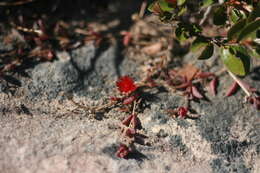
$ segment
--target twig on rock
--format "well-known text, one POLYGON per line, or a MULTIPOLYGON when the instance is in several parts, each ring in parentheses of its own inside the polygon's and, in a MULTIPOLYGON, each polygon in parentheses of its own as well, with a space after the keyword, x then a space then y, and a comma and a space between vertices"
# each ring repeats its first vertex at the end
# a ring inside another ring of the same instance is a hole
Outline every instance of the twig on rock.
POLYGON ((234 79, 237 83, 242 89, 246 94, 249 98, 251 95, 251 93, 246 85, 239 79, 238 78, 238 77, 233 74, 233 73, 228 70, 227 71, 229 74, 233 79, 233 81, 234 79))

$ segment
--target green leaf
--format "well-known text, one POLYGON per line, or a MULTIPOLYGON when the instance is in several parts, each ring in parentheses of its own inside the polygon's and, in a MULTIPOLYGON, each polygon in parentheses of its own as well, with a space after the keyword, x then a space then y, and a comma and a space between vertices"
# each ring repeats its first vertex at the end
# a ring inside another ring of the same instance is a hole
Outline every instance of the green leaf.
POLYGON ((202 52, 200 56, 198 58, 199 60, 203 60, 208 59, 213 55, 214 51, 214 45, 211 43, 210 42, 202 52))
POLYGON ((240 19, 239 14, 239 10, 236 9, 232 9, 231 11, 230 18, 233 23, 235 23, 240 19))
POLYGON ((193 42, 191 46, 191 51, 195 52, 196 51, 202 48, 205 48, 208 44, 209 43, 205 38, 201 37, 197 37, 193 42))
POLYGON ((177 2, 178 6, 179 6, 183 5, 186 1, 187 0, 178 0, 177 2))
POLYGON ((260 19, 258 19, 250 23, 246 26, 245 26, 241 32, 240 33, 238 37, 237 41, 240 41, 246 38, 253 32, 260 28, 260 19))
POLYGON ((202 30, 200 26, 196 24, 192 24, 181 22, 179 24, 178 22, 178 27, 176 28, 175 33, 176 37, 181 41, 183 41, 187 39, 197 35, 199 32, 200 34, 202 30))
POLYGON ((171 6, 172 5, 164 0, 160 0, 158 1, 160 6, 160 7, 163 12, 171 12, 175 9, 171 6))
POLYGON ((221 6, 215 10, 213 18, 213 23, 216 25, 223 25, 225 24, 227 19, 227 15, 225 6, 221 6))
POLYGON ((180 16, 184 14, 186 11, 187 13, 187 7, 182 7, 178 13, 178 16, 180 16))
POLYGON ((244 76, 249 72, 250 66, 250 58, 245 48, 241 46, 230 46, 227 48, 222 48, 221 51, 221 57, 226 67, 233 73, 237 75, 244 76))
POLYGON ((202 31, 202 29, 199 25, 195 24, 191 24, 191 27, 190 32, 193 33, 201 33, 202 31))
POLYGON ((165 23, 169 22, 174 18, 175 14, 168 12, 163 12, 163 13, 159 15, 159 17, 162 22, 167 22, 165 23))
POLYGON ((184 28, 180 27, 177 27, 175 31, 175 34, 178 40, 182 42, 183 41, 185 41, 188 37, 187 33, 185 32, 184 28))
POLYGON ((243 19, 239 21, 232 26, 229 30, 227 34, 227 36, 228 40, 232 40, 235 36, 237 36, 246 24, 246 19, 243 19))
POLYGON ((242 11, 234 8, 234 9, 231 10, 231 14, 230 17, 232 22, 235 23, 242 19, 245 19, 247 17, 245 13, 242 11))
POLYGON ((161 9, 157 1, 156 1, 152 3, 148 6, 148 10, 153 13, 159 14, 162 13, 161 9))
POLYGON ((207 7, 214 3, 214 0, 203 0, 203 3, 202 8, 203 8, 207 7))
POLYGON ((155 1, 148 6, 148 10, 151 12, 158 14, 162 14, 161 15, 165 12, 173 12, 174 8, 173 5, 165 0, 158 0, 156 1, 155 1))
POLYGON ((153 12, 153 9, 154 3, 150 3, 152 4, 149 4, 147 9, 149 10, 147 11, 153 12))

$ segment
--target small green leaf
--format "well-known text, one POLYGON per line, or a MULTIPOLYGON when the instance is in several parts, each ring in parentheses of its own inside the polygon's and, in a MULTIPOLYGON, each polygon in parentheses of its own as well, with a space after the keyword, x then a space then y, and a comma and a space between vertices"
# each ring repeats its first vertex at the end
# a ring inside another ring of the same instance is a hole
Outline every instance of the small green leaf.
POLYGON ((184 14, 186 11, 187 13, 187 7, 182 7, 178 13, 178 16, 180 16, 184 14))
POLYGON ((191 46, 191 51, 195 52, 196 51, 207 46, 209 42, 204 38, 202 37, 197 37, 193 42, 191 46))
POLYGON ((152 3, 148 6, 148 10, 153 13, 159 14, 162 13, 161 9, 157 1, 156 1, 152 3))
POLYGON ((214 3, 214 0, 203 0, 203 3, 202 8, 203 8, 207 7, 214 3))
POLYGON ((154 3, 150 3, 152 4, 149 4, 147 9, 149 10, 147 11, 153 12, 153 9, 154 3))
POLYGON ((211 43, 210 42, 202 52, 200 56, 198 58, 199 60, 203 60, 208 59, 213 55, 214 51, 214 45, 211 43))
POLYGON ((202 31, 202 29, 199 25, 195 24, 191 24, 192 29, 191 27, 190 31, 193 33, 201 33, 202 31))
POLYGON ((183 41, 185 41, 188 37, 187 33, 185 32, 184 28, 180 27, 177 27, 175 31, 175 34, 178 40, 182 42, 183 41))
POLYGON ((161 8, 163 12, 171 12, 175 9, 171 6, 172 5, 164 0, 159 0, 158 3, 159 1, 160 8, 161 8))
POLYGON ((232 9, 231 11, 230 18, 233 23, 235 23, 240 19, 239 15, 239 11, 236 9, 232 9))
POLYGON ((240 33, 238 37, 237 41, 240 41, 246 38, 253 32, 260 28, 260 19, 258 19, 250 23, 246 26, 245 26, 241 32, 240 33))
POLYGON ((225 24, 227 19, 227 15, 225 6, 221 6, 215 10, 213 18, 213 23, 216 25, 223 25, 225 24))
POLYGON ((247 17, 245 13, 241 10, 235 9, 235 8, 231 10, 231 14, 230 17, 232 22, 235 23, 242 19, 245 19, 247 17))
POLYGON ((228 40, 232 40, 233 38, 239 34, 239 33, 243 28, 246 24, 246 19, 243 19, 239 21, 232 26, 229 30, 227 34, 227 36, 228 40))
POLYGON ((227 48, 222 48, 221 51, 221 57, 226 67, 233 73, 237 75, 244 76, 249 72, 250 66, 250 58, 248 54, 247 53, 246 49, 241 46, 230 46, 227 48))
POLYGON ((175 14, 168 12, 163 12, 163 13, 159 15, 159 19, 163 22, 167 22, 165 23, 169 22, 174 18, 175 14))
POLYGON ((177 2, 178 6, 179 6, 183 5, 186 1, 187 0, 177 0, 177 2))

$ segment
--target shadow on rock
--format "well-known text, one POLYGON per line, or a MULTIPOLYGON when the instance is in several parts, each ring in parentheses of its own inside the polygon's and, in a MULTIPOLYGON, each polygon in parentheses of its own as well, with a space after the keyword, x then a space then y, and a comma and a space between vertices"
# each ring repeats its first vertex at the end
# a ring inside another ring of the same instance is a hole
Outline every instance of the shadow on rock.
POLYGON ((130 153, 129 153, 126 158, 127 159, 133 159, 139 161, 143 161, 144 159, 148 159, 147 156, 146 156, 140 152, 139 151, 135 151, 130 153))
POLYGON ((251 71, 250 75, 252 80, 259 81, 260 81, 260 66, 257 67, 256 67, 251 71))

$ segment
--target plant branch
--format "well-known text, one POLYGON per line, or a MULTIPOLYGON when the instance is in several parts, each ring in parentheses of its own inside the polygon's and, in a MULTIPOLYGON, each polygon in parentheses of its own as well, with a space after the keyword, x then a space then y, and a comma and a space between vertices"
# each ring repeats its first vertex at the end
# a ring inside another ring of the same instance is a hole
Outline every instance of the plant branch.
POLYGON ((199 25, 203 25, 204 23, 207 19, 210 14, 211 10, 212 10, 212 6, 209 6, 206 10, 203 16, 203 17, 200 22, 199 25))
POLYGON ((132 111, 132 115, 136 114, 135 113, 136 105, 136 101, 134 101, 133 110, 132 111))

